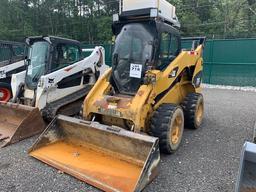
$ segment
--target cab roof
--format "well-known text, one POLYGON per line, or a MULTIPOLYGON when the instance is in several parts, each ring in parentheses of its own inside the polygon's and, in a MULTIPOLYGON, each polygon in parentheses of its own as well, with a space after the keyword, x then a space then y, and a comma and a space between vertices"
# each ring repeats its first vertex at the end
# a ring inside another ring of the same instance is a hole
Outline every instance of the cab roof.
POLYGON ((79 46, 82 44, 79 41, 66 38, 59 37, 55 36, 30 36, 32 37, 28 37, 25 39, 25 43, 28 45, 32 45, 35 42, 42 41, 46 41, 50 43, 51 44, 55 44, 62 43, 71 44, 79 46))

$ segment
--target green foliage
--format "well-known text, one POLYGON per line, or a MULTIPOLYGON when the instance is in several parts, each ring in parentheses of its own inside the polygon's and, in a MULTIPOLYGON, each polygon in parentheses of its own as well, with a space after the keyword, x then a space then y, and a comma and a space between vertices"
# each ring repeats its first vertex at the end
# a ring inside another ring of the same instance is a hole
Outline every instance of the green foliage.
MULTIPOLYGON (((22 40, 25 36, 38 35, 56 35, 71 38, 90 43, 111 41, 112 34, 111 30, 112 14, 118 12, 118 0, 0 0, 0 39, 11 40, 22 40)), ((256 37, 256 0, 168 0, 177 7, 177 13, 182 25, 181 31, 183 36, 194 36, 203 35, 212 38, 228 38, 251 37, 256 37)))
POLYGON ((228 38, 251 37, 256 37, 256 0, 190 0, 168 0, 177 6, 177 13, 179 18, 182 25, 182 30, 185 36, 204 35, 211 38, 228 38))

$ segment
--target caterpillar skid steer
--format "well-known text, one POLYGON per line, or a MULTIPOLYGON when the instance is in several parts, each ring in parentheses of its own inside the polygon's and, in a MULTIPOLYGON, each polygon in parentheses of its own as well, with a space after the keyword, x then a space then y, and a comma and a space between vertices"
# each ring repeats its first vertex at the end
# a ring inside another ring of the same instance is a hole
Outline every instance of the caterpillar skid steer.
POLYGON ((202 79, 202 55, 205 38, 190 38, 191 42, 195 41, 200 42, 189 51, 181 50, 180 34, 178 29, 180 25, 175 13, 175 7, 164 0, 142 0, 138 1, 122 0, 120 4, 121 13, 113 17, 114 21, 112 28, 116 38, 114 47, 112 69, 110 69, 98 80, 85 99, 82 110, 83 120, 62 116, 56 117, 38 139, 29 151, 30 155, 48 164, 74 176, 88 183, 105 191, 141 191, 157 176, 160 159, 160 151, 169 154, 174 153, 178 148, 181 142, 184 126, 194 129, 199 128, 202 122, 204 105, 200 87, 202 79))
POLYGON ((11 84, 13 96, 12 100, 8 103, 0 103, 0 145, 2 147, 42 132, 45 128, 45 124, 44 119, 47 123, 57 114, 74 115, 79 114, 79 110, 84 98, 98 78, 107 68, 105 64, 105 55, 104 48, 100 47, 96 47, 93 51, 90 56, 83 59, 81 53, 80 43, 78 41, 56 37, 48 36, 50 37, 32 37, 25 39, 29 49, 29 54, 26 61, 27 65, 25 71, 13 75, 11 84))
POLYGON ((11 84, 11 77, 12 75, 25 70, 25 65, 24 61, 25 57, 25 53, 26 47, 25 49, 25 44, 16 42, 0 41, 0 101, 4 102, 8 102, 12 97, 11 84))

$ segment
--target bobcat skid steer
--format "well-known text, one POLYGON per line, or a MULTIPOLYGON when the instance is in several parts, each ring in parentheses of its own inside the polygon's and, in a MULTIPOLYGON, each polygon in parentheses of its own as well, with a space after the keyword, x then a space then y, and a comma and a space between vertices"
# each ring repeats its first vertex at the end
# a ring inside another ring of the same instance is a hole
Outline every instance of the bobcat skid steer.
POLYGON ((85 97, 99 76, 108 68, 105 64, 105 55, 104 48, 100 47, 96 47, 90 55, 82 60, 80 44, 78 41, 49 36, 50 37, 32 37, 25 39, 29 49, 29 54, 26 61, 27 65, 25 71, 13 75, 11 84, 13 97, 10 103, 0 103, 0 146, 2 147, 42 132, 45 128, 45 124, 44 120, 49 122, 57 114, 74 115, 79 114, 79 109, 85 97))
POLYGON ((4 102, 8 102, 12 97, 11 84, 11 80, 12 74, 15 74, 25 70, 25 65, 24 61, 25 57, 25 53, 26 47, 25 49, 25 44, 16 42, 0 41, 0 101, 4 102))
POLYGON ((29 151, 30 155, 44 162, 105 191, 121 191, 125 192, 140 191, 157 176, 160 159, 160 151, 169 154, 174 153, 178 148, 181 142, 184 127, 195 129, 199 128, 202 122, 204 105, 200 87, 202 79, 202 55, 205 38, 189 39, 200 43, 188 51, 181 51, 180 31, 176 28, 180 26, 175 13, 175 7, 164 0, 142 0, 138 1, 122 0, 120 5, 121 15, 114 15, 113 32, 116 37, 114 50, 112 68, 107 71, 96 83, 85 99, 82 112, 83 120, 64 116, 60 116, 53 120, 29 151))

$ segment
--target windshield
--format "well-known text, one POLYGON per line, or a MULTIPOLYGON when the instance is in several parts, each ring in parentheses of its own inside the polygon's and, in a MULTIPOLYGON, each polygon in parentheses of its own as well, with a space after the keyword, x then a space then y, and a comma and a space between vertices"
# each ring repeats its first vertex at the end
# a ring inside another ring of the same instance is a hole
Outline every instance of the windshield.
POLYGON ((118 89, 120 93, 130 93, 132 94, 136 93, 141 83, 144 76, 145 67, 146 63, 152 61, 152 53, 154 37, 154 33, 149 24, 126 24, 122 29, 120 33, 116 39, 115 46, 113 54, 113 78, 118 89))
POLYGON ((36 87, 37 83, 41 76, 45 74, 47 60, 49 52, 49 43, 45 42, 35 42, 29 49, 29 56, 28 63, 26 80, 29 87, 36 87))

